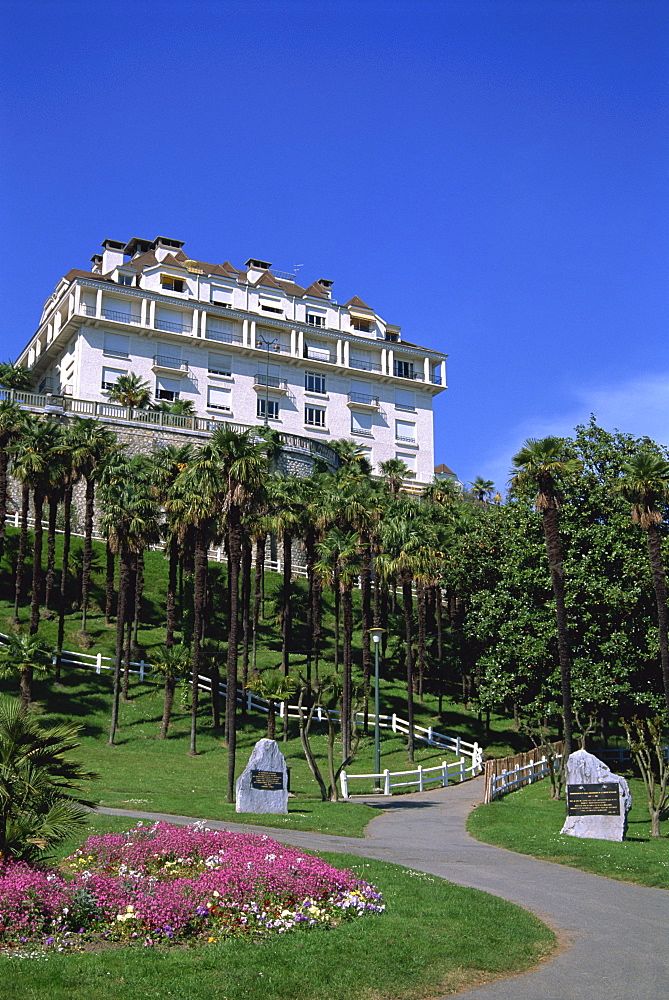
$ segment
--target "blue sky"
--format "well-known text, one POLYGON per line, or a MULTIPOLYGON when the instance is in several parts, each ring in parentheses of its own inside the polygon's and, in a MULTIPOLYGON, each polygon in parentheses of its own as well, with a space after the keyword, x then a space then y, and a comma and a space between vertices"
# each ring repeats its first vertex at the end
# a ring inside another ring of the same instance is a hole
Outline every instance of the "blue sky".
POLYGON ((449 388, 435 404, 435 460, 447 462, 466 482, 481 474, 504 487, 512 457, 528 436, 567 433, 593 410, 602 424, 669 443, 669 360, 667 350, 669 4, 652 0, 439 0, 261 0, 205 2, 139 0, 92 4, 87 0, 2 0, 0 177, 4 196, 0 219, 5 246, 0 272, 5 321, 0 358, 15 357, 38 323, 42 303, 68 268, 85 267, 103 239, 166 236, 186 240, 186 252, 203 260, 240 263, 255 255, 286 271, 301 263, 300 281, 331 277, 339 302, 357 294, 414 341, 449 353, 449 388))

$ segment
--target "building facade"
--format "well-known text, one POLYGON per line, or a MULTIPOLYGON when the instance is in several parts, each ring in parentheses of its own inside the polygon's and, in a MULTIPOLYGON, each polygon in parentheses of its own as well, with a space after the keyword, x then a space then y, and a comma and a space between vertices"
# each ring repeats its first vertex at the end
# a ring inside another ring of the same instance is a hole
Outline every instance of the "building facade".
POLYGON ((322 278, 305 288, 264 261, 250 259, 241 271, 229 263, 211 264, 188 258, 180 241, 160 237, 154 240, 103 241, 103 253, 93 256, 91 270, 71 270, 63 277, 45 304, 39 328, 17 361, 33 372, 36 392, 67 397, 69 410, 114 418, 114 409, 104 409, 108 391, 120 375, 135 374, 148 383, 156 401, 190 400, 202 428, 221 420, 243 426, 270 425, 285 435, 297 435, 325 443, 348 437, 362 448, 375 469, 388 458, 401 458, 420 483, 433 479, 433 397, 446 386, 445 356, 403 340, 400 328, 388 323, 357 296, 342 305, 332 298, 331 281, 322 278))

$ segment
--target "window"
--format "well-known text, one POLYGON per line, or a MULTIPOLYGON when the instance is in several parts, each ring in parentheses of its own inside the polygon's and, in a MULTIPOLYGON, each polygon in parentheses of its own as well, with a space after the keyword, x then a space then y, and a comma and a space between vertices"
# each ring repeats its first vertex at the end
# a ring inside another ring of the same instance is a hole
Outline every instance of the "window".
POLYGON ((372 423, 372 414, 370 413, 351 411, 351 433, 372 437, 373 436, 372 423))
POLYGON ((326 412, 325 408, 308 406, 305 406, 305 414, 304 419, 305 425, 310 426, 324 428, 326 425, 326 412))
POLYGON ((397 440, 415 443, 415 424, 407 421, 397 420, 395 422, 395 436, 397 440))
POLYGON ((160 279, 162 288, 168 290, 181 293, 185 291, 185 279, 175 277, 165 274, 161 274, 160 279))
POLYGON ((120 358, 129 358, 129 352, 130 338, 124 335, 111 333, 104 333, 104 348, 103 353, 108 356, 120 358))
POLYGON ((230 308, 232 304, 232 290, 219 288, 211 288, 210 299, 212 304, 218 305, 226 308, 230 308))
POLYGON ((406 453, 396 452, 395 458, 403 462, 407 466, 410 475, 416 475, 416 455, 411 453, 406 453))
POLYGON ((265 397, 260 396, 257 400, 257 417, 263 419, 265 418, 265 411, 267 407, 267 418, 273 420, 279 420, 279 400, 271 399, 272 398, 266 400, 265 397))
POLYGON ((332 355, 330 349, 321 343, 310 343, 305 345, 304 351, 307 358, 324 362, 332 362, 332 355))
POLYGON ((308 324, 317 327, 325 327, 326 323, 326 316, 314 313, 307 313, 306 319, 308 324))
POLYGON ((412 362, 394 360, 394 376, 399 377, 414 379, 414 366, 412 362))
POLYGON ((361 332, 371 332, 372 326, 371 320, 361 319, 357 317, 351 317, 351 325, 354 330, 361 332))
POLYGON ((311 392, 321 394, 325 394, 326 390, 326 383, 325 376, 317 373, 305 372, 305 390, 311 392))
POLYGON ((133 279, 131 275, 119 274, 117 279, 119 285, 128 286, 132 286, 133 279))
POLYGON ((103 367, 102 372, 102 379, 101 386, 102 390, 110 390, 117 381, 120 376, 123 376, 128 374, 127 370, 123 370, 107 367, 103 367))
POLYGON ((207 404, 208 408, 219 410, 225 412, 231 412, 231 389, 217 386, 209 386, 208 391, 207 404))
POLYGON ((179 399, 180 391, 180 381, 161 377, 157 379, 156 398, 160 400, 164 400, 170 402, 179 399))
POLYGON ((212 353, 210 352, 208 356, 208 373, 214 375, 227 376, 231 376, 231 358, 225 355, 212 353))
POLYGON ((396 389, 395 392, 395 405, 397 409, 409 411, 415 411, 415 395, 412 390, 396 389))
POLYGON ((260 309, 266 312, 281 315, 284 313, 284 309, 280 299, 261 295, 259 301, 260 309))

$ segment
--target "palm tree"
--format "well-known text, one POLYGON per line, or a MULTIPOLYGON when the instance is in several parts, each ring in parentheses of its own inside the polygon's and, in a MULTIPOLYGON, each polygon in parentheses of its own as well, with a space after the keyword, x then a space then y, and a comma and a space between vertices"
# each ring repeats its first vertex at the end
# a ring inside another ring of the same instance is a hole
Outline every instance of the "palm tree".
POLYGON ((8 483, 7 473, 10 455, 9 447, 19 438, 24 421, 24 415, 16 403, 9 399, 2 399, 0 403, 0 560, 3 555, 6 530, 8 483))
POLYGON ((32 386, 32 376, 28 370, 11 362, 0 363, 0 386, 6 389, 12 390, 25 391, 30 390, 32 386))
POLYGON ((78 741, 79 727, 64 723, 45 730, 36 719, 28 716, 18 703, 5 700, 0 706, 0 861, 10 858, 34 862, 50 848, 85 827, 89 815, 85 808, 94 805, 81 791, 81 782, 93 779, 97 775, 83 770, 81 764, 70 759, 70 754, 81 745, 78 741))
POLYGON ((521 488, 526 485, 538 489, 535 504, 536 511, 541 512, 546 549, 555 603, 558 651, 561 677, 564 736, 564 760, 572 753, 572 717, 571 672, 565 602, 563 557, 558 518, 559 503, 555 479, 581 471, 582 463, 578 460, 566 456, 564 439, 549 436, 543 439, 528 439, 522 449, 512 460, 517 471, 511 480, 515 487, 521 488))
POLYGON ((479 476, 478 476, 469 484, 472 488, 472 492, 477 500, 482 503, 489 499, 494 490, 495 486, 494 481, 486 480, 479 476))
POLYGON ((107 395, 110 402, 116 403, 136 409, 146 409, 151 403, 151 393, 149 384, 141 379, 139 375, 132 373, 125 375, 120 375, 112 387, 108 390, 107 395))
POLYGON ((26 710, 32 701, 32 681, 35 674, 44 675, 48 672, 51 662, 51 656, 36 637, 22 634, 10 634, 7 640, 7 645, 0 647, 0 675, 9 676, 19 675, 20 705, 22 710, 26 710))
POLYGON ((193 416, 195 413, 194 401, 186 399, 177 399, 170 402, 163 400, 151 408, 157 411, 180 416, 193 416))
POLYGON ((189 675, 191 670, 191 653, 184 645, 174 645, 170 647, 165 646, 152 654, 151 665, 153 671, 162 674, 164 678, 164 706, 160 734, 160 739, 165 739, 168 731, 175 691, 178 680, 189 675))
POLYGON ((380 463, 379 468, 387 485, 389 491, 392 495, 396 495, 400 491, 403 481, 412 474, 407 465, 400 459, 389 459, 384 462, 380 463))
POLYGON ((274 740, 275 734, 276 707, 278 703, 285 701, 295 692, 297 685, 293 677, 287 677, 280 671, 265 670, 246 685, 246 689, 258 695, 268 701, 267 738, 274 740))
MULTIPOLYGON (((164 507, 169 499, 176 480, 193 459, 194 451, 192 444, 180 445, 169 445, 154 453, 151 458, 151 474, 157 501, 164 507)), ((166 643, 168 647, 174 645, 174 634, 176 622, 176 604, 177 578, 180 550, 180 543, 183 539, 182 527, 177 519, 168 510, 166 523, 168 566, 168 581, 166 599, 166 643)))
POLYGON ((284 676, 288 676, 290 669, 290 656, 292 641, 292 546, 294 537, 300 533, 304 512, 299 481, 276 476, 269 484, 270 515, 268 521, 271 530, 282 541, 282 568, 283 572, 281 613, 282 645, 282 667, 284 676))
POLYGON ((649 451, 641 451, 623 465, 624 479, 619 487, 622 494, 632 505, 632 520, 646 531, 646 540, 657 609, 661 665, 667 710, 669 711, 669 617, 667 605, 665 569, 663 564, 659 526, 663 521, 662 508, 669 498, 669 463, 659 455, 649 451))

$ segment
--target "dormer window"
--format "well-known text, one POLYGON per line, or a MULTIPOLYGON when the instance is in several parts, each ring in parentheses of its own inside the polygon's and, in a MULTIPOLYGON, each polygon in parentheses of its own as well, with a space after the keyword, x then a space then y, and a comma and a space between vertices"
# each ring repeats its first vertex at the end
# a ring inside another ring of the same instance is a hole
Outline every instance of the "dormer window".
POLYGON ((182 293, 185 291, 185 279, 174 277, 167 274, 161 274, 160 279, 162 288, 166 290, 182 293))
POLYGON ((119 285, 128 286, 132 286, 132 275, 119 273, 117 280, 119 285))
POLYGON ((326 323, 326 317, 320 314, 307 312, 306 319, 308 324, 315 327, 325 327, 326 323))
POLYGON ((356 331, 369 333, 372 329, 372 324, 370 320, 360 318, 355 316, 351 318, 351 326, 356 331))

